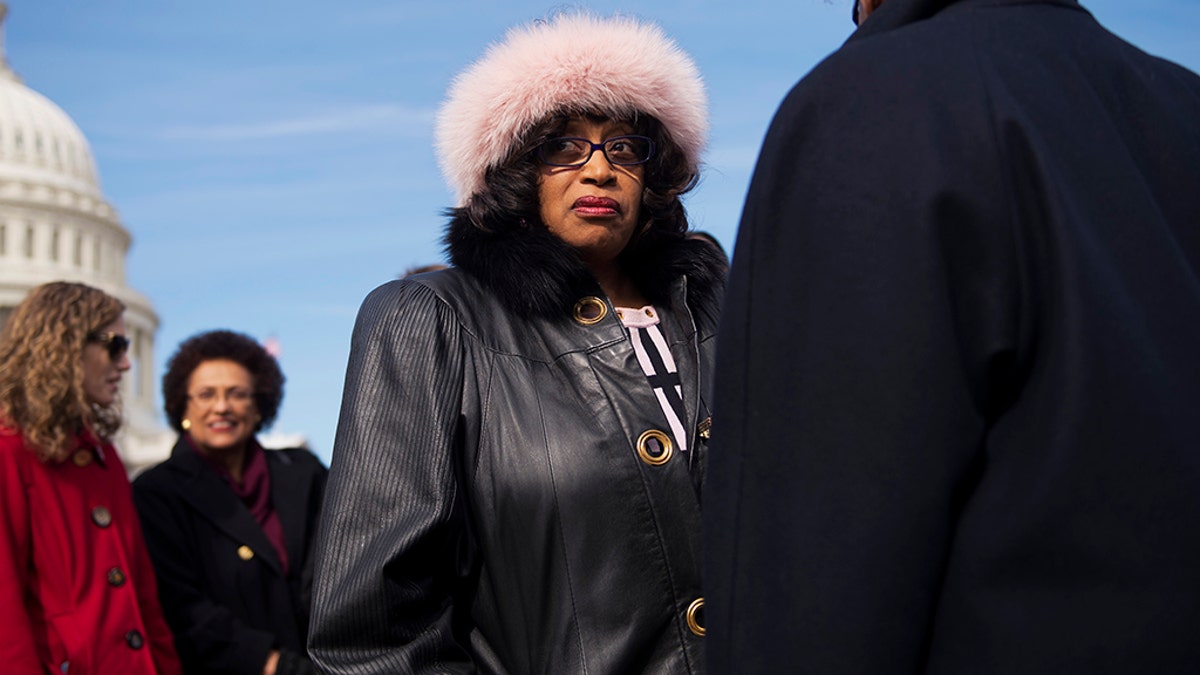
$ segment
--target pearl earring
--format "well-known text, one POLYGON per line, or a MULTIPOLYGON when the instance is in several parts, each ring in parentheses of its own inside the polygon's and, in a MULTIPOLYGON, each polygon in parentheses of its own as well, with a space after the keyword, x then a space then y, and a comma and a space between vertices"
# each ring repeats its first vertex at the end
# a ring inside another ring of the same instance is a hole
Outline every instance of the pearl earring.
POLYGON ((192 424, 190 419, 184 418, 181 422, 180 427, 185 431, 189 430, 192 424))

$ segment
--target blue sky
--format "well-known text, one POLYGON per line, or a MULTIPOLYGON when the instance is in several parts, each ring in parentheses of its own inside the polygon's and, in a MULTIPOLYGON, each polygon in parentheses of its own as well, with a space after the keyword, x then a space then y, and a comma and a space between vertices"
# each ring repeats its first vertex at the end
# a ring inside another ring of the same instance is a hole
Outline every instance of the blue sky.
MULTIPOLYGON (((741 204, 762 136, 778 103, 794 82, 851 34, 849 0, 777 0, 554 3, 518 1, 316 0, 11 0, 5 38, 9 62, 29 86, 47 95, 70 114, 91 141, 105 194, 135 238, 127 264, 130 285, 152 298, 162 322, 157 341, 158 373, 178 342, 197 331, 225 327, 280 341, 288 386, 276 431, 303 433, 326 462, 331 452, 354 313, 367 291, 412 266, 441 260, 442 210, 453 201, 439 174, 432 150, 432 120, 450 79, 509 27, 562 8, 586 7, 602 13, 617 11, 656 21, 696 59, 710 89, 712 128, 704 178, 687 203, 695 227, 710 231, 732 249, 741 204)), ((1200 71, 1200 3, 1196 0, 1083 0, 1101 23, 1146 50, 1200 71)))

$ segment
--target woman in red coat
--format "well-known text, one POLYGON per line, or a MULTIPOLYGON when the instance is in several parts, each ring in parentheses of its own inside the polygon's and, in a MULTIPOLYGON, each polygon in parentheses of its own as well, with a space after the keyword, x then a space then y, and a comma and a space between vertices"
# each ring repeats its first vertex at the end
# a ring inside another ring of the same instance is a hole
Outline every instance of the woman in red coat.
POLYGON ((121 423, 118 388, 122 373, 129 369, 122 303, 100 291, 82 284, 55 282, 35 288, 10 316, 0 336, 0 618, 0 668, 10 673, 127 674, 173 674, 181 672, 172 639, 159 607, 152 567, 146 552, 125 469, 110 440, 121 423))

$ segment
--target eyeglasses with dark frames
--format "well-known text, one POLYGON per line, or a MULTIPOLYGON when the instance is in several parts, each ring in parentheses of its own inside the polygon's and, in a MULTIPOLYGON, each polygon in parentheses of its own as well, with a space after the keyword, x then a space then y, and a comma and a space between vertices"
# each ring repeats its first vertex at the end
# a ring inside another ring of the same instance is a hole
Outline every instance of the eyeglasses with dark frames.
POLYGON ((596 150, 600 150, 611 164, 619 166, 633 166, 645 163, 653 157, 655 150, 655 145, 649 137, 637 135, 625 135, 607 139, 600 143, 593 143, 588 139, 573 137, 562 137, 549 139, 538 146, 536 150, 537 157, 543 164, 561 167, 576 167, 584 165, 589 161, 596 150))
POLYGON ((101 344, 106 348, 109 355, 113 361, 117 361, 126 354, 131 343, 129 339, 124 335, 113 332, 95 332, 87 335, 87 341, 93 343, 101 344))

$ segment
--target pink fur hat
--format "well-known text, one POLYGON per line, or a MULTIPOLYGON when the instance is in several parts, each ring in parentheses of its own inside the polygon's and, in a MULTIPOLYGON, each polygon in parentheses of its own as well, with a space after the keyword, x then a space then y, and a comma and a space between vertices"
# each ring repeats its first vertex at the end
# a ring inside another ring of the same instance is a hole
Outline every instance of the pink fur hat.
POLYGON ((658 118, 693 168, 697 168, 708 130, 707 101, 703 83, 694 62, 658 26, 619 16, 604 18, 583 14, 563 14, 509 30, 504 41, 490 46, 484 56, 456 77, 437 117, 435 136, 441 168, 461 207, 484 188, 485 171, 504 162, 531 127, 558 111, 599 113, 619 118, 640 112, 658 118))

